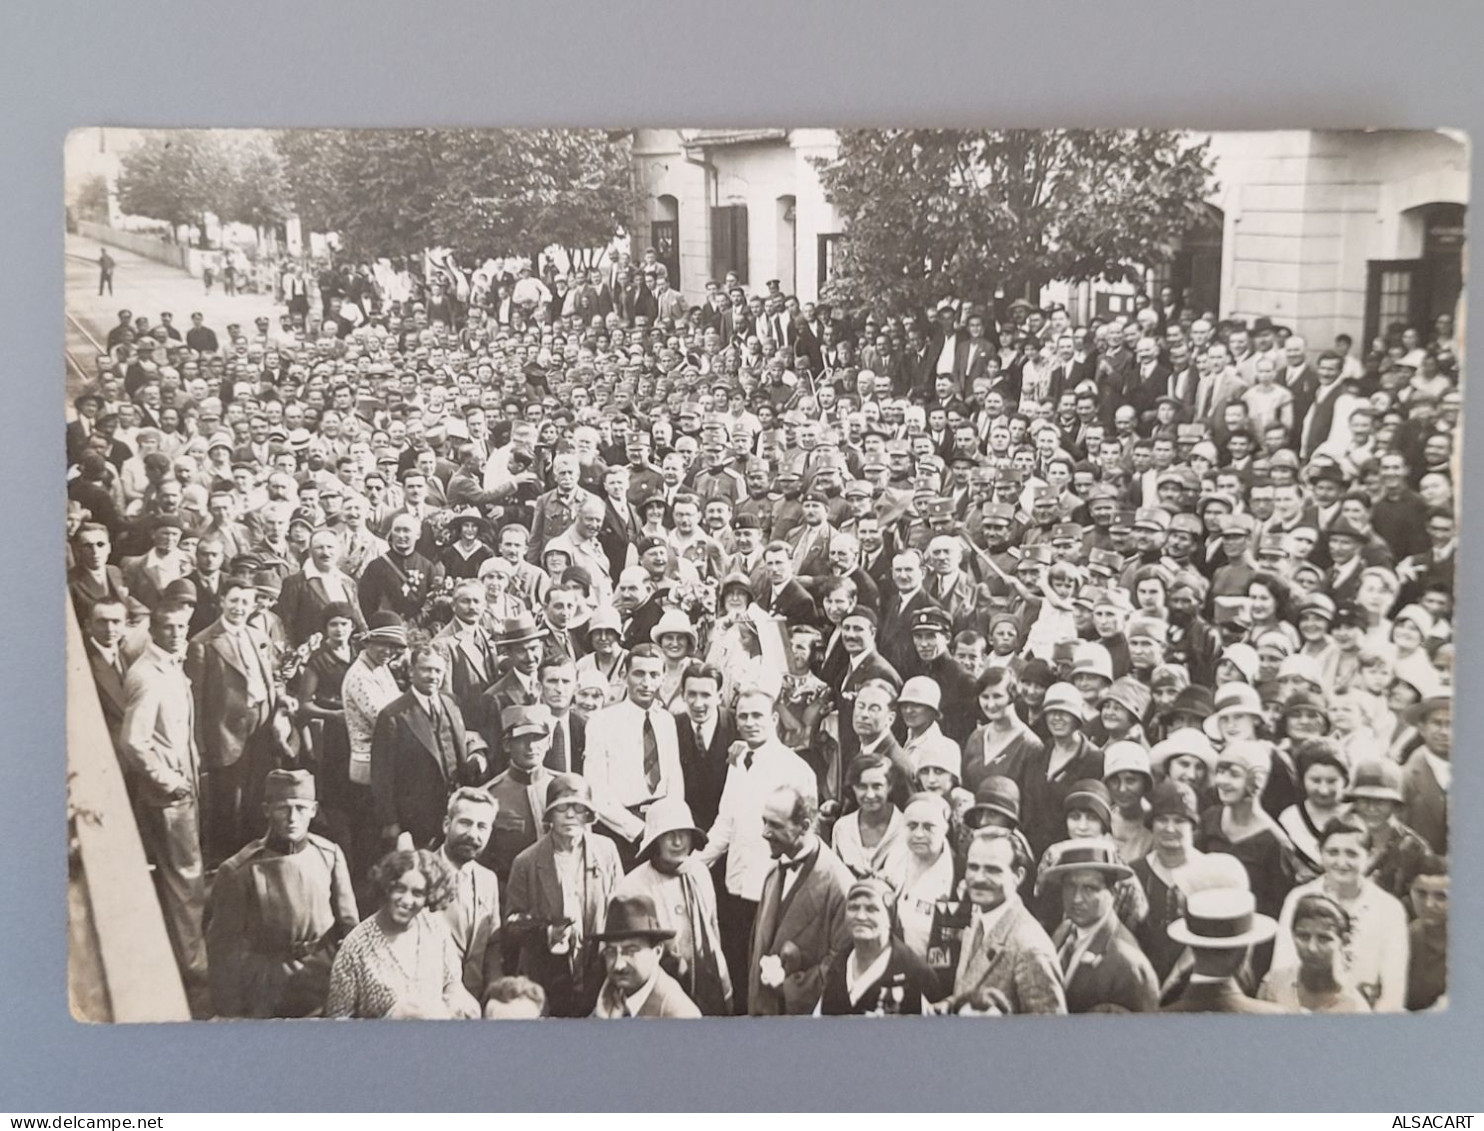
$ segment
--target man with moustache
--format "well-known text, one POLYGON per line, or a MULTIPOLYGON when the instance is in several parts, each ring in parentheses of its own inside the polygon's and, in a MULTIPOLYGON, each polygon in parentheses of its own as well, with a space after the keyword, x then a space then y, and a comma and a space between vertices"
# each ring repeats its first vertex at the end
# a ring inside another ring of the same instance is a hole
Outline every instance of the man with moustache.
POLYGON ((441 913, 462 963, 464 985, 472 995, 479 996, 483 988, 485 953, 500 922, 499 886, 495 873, 477 861, 490 839, 498 804, 488 791, 474 787, 461 787, 450 797, 444 819, 443 842, 438 851, 453 878, 454 897, 441 913))
MULTIPOLYGON (((1019 890, 1032 863, 1030 848, 1018 831, 994 827, 976 829, 968 850, 964 873, 964 889, 971 907, 970 919, 955 928, 962 943, 953 972, 952 993, 942 1008, 944 1012, 960 1012, 966 1006, 978 1011, 986 995, 998 994, 1014 1014, 1065 1014, 1067 1006, 1056 947, 1021 900, 1019 890)), ((929 964, 942 969, 949 950, 945 927, 947 901, 940 901, 929 949, 929 964)))

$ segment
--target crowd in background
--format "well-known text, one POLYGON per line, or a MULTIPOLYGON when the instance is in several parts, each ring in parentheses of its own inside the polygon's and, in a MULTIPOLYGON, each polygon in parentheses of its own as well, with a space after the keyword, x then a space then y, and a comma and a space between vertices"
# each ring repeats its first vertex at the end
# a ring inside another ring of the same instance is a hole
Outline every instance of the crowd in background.
POLYGON ((1271 319, 1192 309, 1168 285, 1140 298, 1135 315, 1074 325, 1065 308, 950 297, 930 311, 842 310, 725 276, 687 300, 652 250, 568 272, 461 267, 453 255, 430 257, 426 270, 335 266, 281 277, 282 318, 221 328, 123 309, 67 426, 68 584, 194 1016, 511 1016, 1421 1010, 1445 1001, 1459 349, 1449 316, 1364 341, 1307 341, 1271 319))

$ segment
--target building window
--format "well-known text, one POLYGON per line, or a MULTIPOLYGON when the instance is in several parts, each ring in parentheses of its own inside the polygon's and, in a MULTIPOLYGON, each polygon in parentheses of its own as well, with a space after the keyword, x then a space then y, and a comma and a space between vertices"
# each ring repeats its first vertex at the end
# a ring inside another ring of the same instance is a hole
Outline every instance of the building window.
POLYGON ((711 208, 711 275, 721 284, 729 271, 736 273, 739 283, 746 286, 749 282, 748 261, 748 214, 746 205, 741 204, 711 208))
POLYGON ((833 277, 836 269, 837 257, 844 235, 838 232, 820 234, 817 238, 817 292, 822 293, 833 277))

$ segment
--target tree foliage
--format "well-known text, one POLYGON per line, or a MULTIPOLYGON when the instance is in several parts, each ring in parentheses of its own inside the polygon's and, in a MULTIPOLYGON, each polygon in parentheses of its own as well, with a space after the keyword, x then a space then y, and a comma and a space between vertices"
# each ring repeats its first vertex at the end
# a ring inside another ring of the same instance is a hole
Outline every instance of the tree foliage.
POLYGON ((964 131, 899 129, 842 131, 836 157, 814 159, 826 194, 842 215, 845 235, 829 291, 833 299, 894 309, 920 309, 949 296, 983 302, 1000 287, 1007 296, 1030 295, 1051 280, 1129 279, 1143 266, 1164 262, 1174 254, 1184 233, 1196 224, 1214 184, 1208 145, 1175 131, 1071 130, 964 131))
POLYGON ((191 223, 204 229, 205 216, 222 206, 229 177, 224 146, 218 134, 203 130, 147 131, 139 145, 122 156, 117 184, 120 208, 127 213, 166 221, 175 227, 191 223))
POLYGON ((297 210, 312 229, 338 232, 344 245, 356 254, 407 255, 434 246, 450 246, 469 256, 504 256, 559 244, 575 251, 606 245, 635 211, 637 201, 626 141, 597 130, 486 131, 414 129, 383 131, 284 131, 275 138, 297 210))
POLYGON ((80 186, 75 199, 75 210, 80 218, 102 222, 107 222, 109 213, 108 206, 109 189, 106 178, 101 173, 91 177, 80 186))
POLYGON ((230 134, 223 147, 226 166, 222 197, 214 210, 221 220, 249 225, 259 233, 285 220, 292 210, 289 186, 282 158, 268 135, 255 131, 230 134))
POLYGON ((124 212, 166 221, 174 227, 191 224, 203 231, 208 213, 222 221, 245 223, 260 232, 284 220, 292 210, 283 160, 268 134, 258 131, 171 130, 147 132, 138 146, 122 155, 118 180, 119 204, 124 212))

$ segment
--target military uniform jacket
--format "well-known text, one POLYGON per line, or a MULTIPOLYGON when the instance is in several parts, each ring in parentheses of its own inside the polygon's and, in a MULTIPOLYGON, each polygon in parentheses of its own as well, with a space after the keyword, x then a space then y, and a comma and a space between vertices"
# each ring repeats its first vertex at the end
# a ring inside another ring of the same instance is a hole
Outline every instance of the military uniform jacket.
POLYGON ((212 1000, 219 1016, 305 1016, 323 1007, 335 944, 360 921, 346 859, 338 846, 327 839, 311 833, 300 851, 286 854, 260 837, 221 864, 212 885, 207 911, 206 940, 212 1000))

